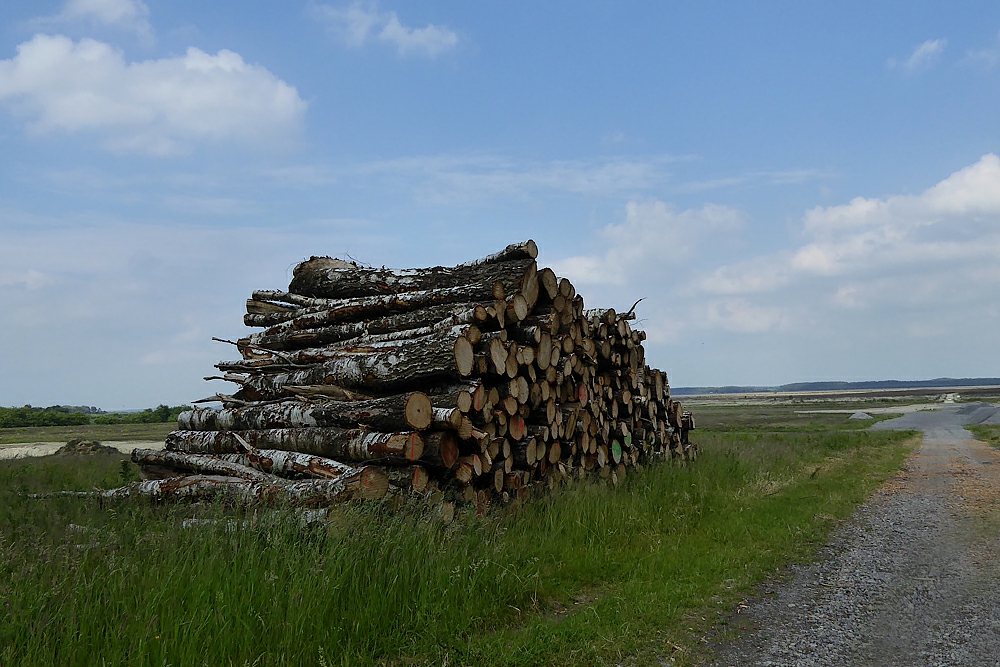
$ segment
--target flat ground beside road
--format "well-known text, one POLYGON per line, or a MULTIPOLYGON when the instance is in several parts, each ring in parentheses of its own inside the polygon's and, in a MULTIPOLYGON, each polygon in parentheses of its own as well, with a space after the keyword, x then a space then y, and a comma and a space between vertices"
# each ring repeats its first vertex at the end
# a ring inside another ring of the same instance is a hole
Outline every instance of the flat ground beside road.
POLYGON ((898 475, 890 481, 841 528, 814 564, 790 569, 787 580, 765 584, 759 597, 741 603, 727 621, 736 638, 719 643, 715 665, 887 665, 1000 665, 1000 507, 1000 451, 974 439, 964 427, 969 424, 996 423, 1000 410, 988 403, 945 405, 936 411, 916 412, 874 425, 873 430, 916 429, 924 432, 922 443, 898 475))
POLYGON ((44 456, 53 454, 70 439, 79 438, 98 441, 104 444, 114 447, 127 454, 136 448, 162 449, 166 435, 176 428, 176 421, 167 423, 69 426, 51 427, 29 427, 0 429, 0 460, 18 458, 44 456))
POLYGON ((651 465, 629 473, 624 484, 582 483, 477 517, 473 508, 460 508, 453 523, 443 526, 426 504, 397 512, 380 503, 337 509, 324 522, 302 527, 298 515, 204 503, 170 506, 125 503, 113 507, 79 497, 28 498, 26 494, 113 487, 137 477, 136 467, 114 454, 0 461, 0 596, 7 611, 0 625, 0 664, 217 664, 498 665, 661 665, 664 661, 691 664, 720 610, 727 610, 779 567, 811 558, 835 525, 899 469, 912 439, 908 434, 864 432, 845 415, 797 417, 793 405, 759 423, 752 406, 722 415, 751 425, 713 429, 710 413, 691 436, 703 448, 701 458, 689 466, 651 465))
POLYGON ((73 438, 80 438, 104 442, 138 440, 146 441, 155 440, 163 440, 172 430, 176 429, 176 421, 165 423, 63 426, 43 427, 25 427, 0 429, 0 445, 43 443, 59 442, 64 443, 73 438))

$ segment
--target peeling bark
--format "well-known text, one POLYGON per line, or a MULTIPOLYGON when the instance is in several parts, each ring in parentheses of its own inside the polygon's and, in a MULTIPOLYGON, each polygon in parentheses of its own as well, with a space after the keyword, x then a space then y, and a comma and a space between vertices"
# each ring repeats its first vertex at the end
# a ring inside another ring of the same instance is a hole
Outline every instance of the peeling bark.
MULTIPOLYGON (((407 342, 431 342, 439 338, 454 340, 461 338, 481 340, 483 335, 473 323, 446 327, 440 330, 430 329, 410 330, 384 336, 359 338, 319 347, 302 349, 286 352, 277 352, 261 350, 247 354, 242 360, 220 362, 215 366, 225 372, 250 372, 271 367, 281 367, 286 368, 307 366, 354 354, 365 354, 383 350, 392 350, 407 342)), ((467 356, 472 354, 472 349, 468 350, 467 356)))
POLYGON ((208 475, 194 475, 164 479, 135 482, 119 488, 95 493, 102 500, 121 500, 139 498, 155 501, 176 500, 203 500, 221 497, 232 502, 246 504, 288 502, 303 506, 320 507, 356 498, 375 499, 383 497, 388 489, 388 480, 383 472, 375 470, 367 475, 345 476, 335 480, 308 480, 297 482, 271 483, 226 476, 208 475))
POLYGON ((408 386, 414 387, 431 381, 459 377, 460 373, 455 357, 455 339, 432 337, 400 342, 393 347, 375 350, 367 353, 346 354, 316 366, 297 371, 252 377, 246 382, 246 386, 253 388, 263 399, 279 397, 285 393, 284 385, 311 385, 332 384, 352 389, 383 393, 389 393, 408 386))
POLYGON ((211 455, 143 449, 134 449, 131 455, 131 460, 142 467, 164 468, 175 471, 232 477, 237 477, 250 480, 275 483, 279 481, 276 477, 249 466, 240 461, 225 460, 211 455))
POLYGON ((427 489, 430 478, 425 468, 418 465, 393 468, 386 468, 385 473, 388 477, 389 485, 407 491, 413 491, 418 493, 422 493, 427 489))
POLYGON ((178 419, 178 429, 203 431, 254 430, 296 427, 316 427, 333 426, 348 428, 364 425, 385 432, 428 429, 432 420, 432 406, 427 396, 420 391, 383 398, 359 401, 328 401, 320 403, 304 403, 300 401, 293 401, 223 410, 200 408, 182 412, 178 419))
POLYGON ((295 267, 289 289, 294 295, 280 296, 275 293, 260 294, 266 300, 284 300, 290 296, 289 303, 309 305, 301 296, 334 299, 402 293, 477 283, 507 282, 510 272, 519 266, 521 270, 538 255, 533 242, 511 246, 503 251, 474 262, 452 267, 438 267, 415 269, 376 269, 359 267, 341 268, 330 266, 325 258, 313 258, 295 267))
POLYGON ((292 350, 366 338, 374 341, 376 336, 385 336, 405 331, 431 333, 461 324, 484 324, 488 319, 485 309, 469 303, 432 306, 409 312, 350 323, 312 329, 295 329, 280 325, 241 339, 236 344, 242 349, 292 350))
POLYGON ((177 430, 167 436, 166 445, 167 450, 193 453, 216 454, 244 453, 245 448, 240 439, 257 449, 273 449, 311 454, 340 460, 361 461, 388 459, 402 462, 418 460, 424 452, 424 441, 418 433, 384 433, 359 429, 346 429, 331 427, 314 427, 235 431, 199 431, 177 430))
MULTIPOLYGON (((247 314, 244 318, 245 325, 271 327, 283 323, 285 328, 296 330, 308 329, 401 313, 437 305, 470 302, 488 303, 493 299, 493 281, 454 286, 395 294, 331 300, 327 305, 297 310, 293 313, 247 314)), ((532 273, 536 271, 533 260, 512 263, 504 267, 509 273, 502 279, 510 284, 509 292, 513 293, 519 290, 526 271, 532 273)))

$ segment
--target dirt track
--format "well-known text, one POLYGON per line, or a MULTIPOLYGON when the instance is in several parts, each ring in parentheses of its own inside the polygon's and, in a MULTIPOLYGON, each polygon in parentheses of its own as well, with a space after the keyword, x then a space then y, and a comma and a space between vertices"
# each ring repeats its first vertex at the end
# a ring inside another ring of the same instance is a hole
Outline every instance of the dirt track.
POLYGON ((885 485, 835 536, 815 564, 792 569, 786 581, 770 584, 759 598, 746 603, 730 622, 745 632, 734 642, 721 647, 714 665, 835 665, 886 666, 951 665, 1000 667, 1000 452, 974 439, 962 427, 968 423, 996 422, 1000 410, 987 404, 953 405, 931 412, 919 412, 875 425, 876 429, 918 429, 924 432, 923 442, 898 476, 885 485))

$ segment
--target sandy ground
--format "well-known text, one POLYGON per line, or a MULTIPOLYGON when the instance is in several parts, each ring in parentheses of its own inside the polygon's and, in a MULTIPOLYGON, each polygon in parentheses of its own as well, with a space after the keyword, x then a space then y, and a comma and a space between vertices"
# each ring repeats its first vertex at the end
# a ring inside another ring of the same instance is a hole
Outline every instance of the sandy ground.
POLYGON ((719 644, 715 666, 794 665, 918 666, 923 665, 1000 666, 1000 452, 972 438, 963 426, 970 423, 1000 423, 1000 408, 987 404, 956 404, 933 411, 917 411, 874 425, 872 429, 918 429, 924 433, 923 441, 898 476, 885 485, 831 540, 816 563, 790 569, 787 579, 763 586, 760 597, 743 602, 728 621, 742 633, 736 640, 719 644))
MULTIPOLYGON (((37 442, 20 444, 0 445, 0 460, 30 457, 46 456, 53 454, 61 447, 67 443, 63 442, 37 442)), ((159 450, 163 449, 165 444, 163 440, 154 441, 135 440, 131 441, 107 441, 101 443, 107 446, 113 447, 124 453, 129 454, 136 448, 143 448, 159 450)))

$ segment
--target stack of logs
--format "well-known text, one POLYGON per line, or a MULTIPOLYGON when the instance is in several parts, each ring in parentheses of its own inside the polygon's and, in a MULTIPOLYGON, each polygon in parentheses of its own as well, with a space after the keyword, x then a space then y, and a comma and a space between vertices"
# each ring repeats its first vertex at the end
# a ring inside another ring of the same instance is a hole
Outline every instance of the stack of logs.
POLYGON ((288 291, 256 291, 248 302, 244 323, 263 330, 233 342, 243 358, 216 364, 222 375, 210 377, 236 383, 241 388, 232 395, 216 395, 202 402, 222 402, 222 409, 198 408, 181 414, 177 430, 168 436, 165 451, 137 450, 133 455, 147 479, 118 491, 159 497, 228 494, 247 499, 286 498, 309 506, 344 499, 415 493, 486 508, 495 501, 525 497, 533 488, 550 487, 590 475, 618 484, 631 468, 659 459, 688 460, 696 454, 686 435, 695 422, 670 395, 666 374, 645 365, 642 332, 629 326, 634 313, 618 314, 612 309, 587 310, 570 281, 536 265, 537 247, 529 240, 477 261, 450 267, 400 270, 369 268, 327 257, 314 257, 296 266, 288 291))

